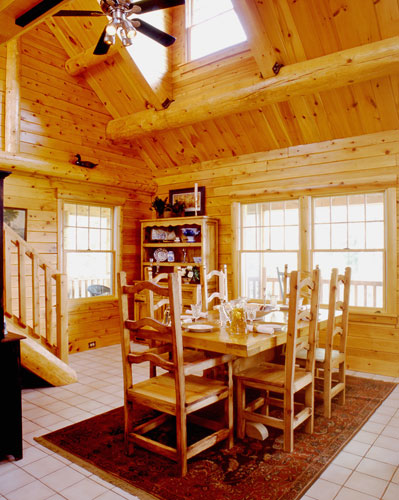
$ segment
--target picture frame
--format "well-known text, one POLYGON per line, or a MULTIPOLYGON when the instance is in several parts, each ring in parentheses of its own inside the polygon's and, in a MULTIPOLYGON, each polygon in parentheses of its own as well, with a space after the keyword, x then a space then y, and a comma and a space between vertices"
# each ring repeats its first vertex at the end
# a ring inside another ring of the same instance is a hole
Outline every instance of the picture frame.
POLYGON ((4 207, 3 212, 4 223, 8 224, 19 236, 25 240, 27 239, 27 209, 18 208, 14 207, 4 207))
POLYGON ((169 200, 172 205, 176 201, 183 201, 185 204, 185 216, 205 215, 205 186, 200 186, 202 187, 198 187, 198 203, 197 214, 195 214, 195 197, 194 199, 195 188, 193 187, 178 189, 169 191, 169 200))

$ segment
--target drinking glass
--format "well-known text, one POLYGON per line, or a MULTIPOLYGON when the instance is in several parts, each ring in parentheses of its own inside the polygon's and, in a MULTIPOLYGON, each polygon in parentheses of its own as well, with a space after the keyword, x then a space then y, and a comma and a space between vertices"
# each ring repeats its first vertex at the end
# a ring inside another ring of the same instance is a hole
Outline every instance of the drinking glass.
POLYGON ((258 308, 258 304, 252 303, 248 304, 246 304, 245 309, 246 316, 247 320, 252 325, 254 320, 256 319, 256 315, 258 308))
POLYGON ((194 321, 200 318, 201 314, 201 304, 191 304, 191 310, 193 318, 194 321))

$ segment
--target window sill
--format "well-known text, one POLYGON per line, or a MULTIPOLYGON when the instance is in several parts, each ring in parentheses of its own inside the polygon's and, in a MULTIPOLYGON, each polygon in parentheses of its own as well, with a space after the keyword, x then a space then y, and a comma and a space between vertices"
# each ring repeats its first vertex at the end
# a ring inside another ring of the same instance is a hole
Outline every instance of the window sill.
POLYGON ((231 58, 245 52, 250 52, 248 42, 243 42, 228 48, 220 50, 216 52, 191 61, 187 61, 177 66, 177 68, 180 74, 183 74, 218 62, 226 59, 231 58))

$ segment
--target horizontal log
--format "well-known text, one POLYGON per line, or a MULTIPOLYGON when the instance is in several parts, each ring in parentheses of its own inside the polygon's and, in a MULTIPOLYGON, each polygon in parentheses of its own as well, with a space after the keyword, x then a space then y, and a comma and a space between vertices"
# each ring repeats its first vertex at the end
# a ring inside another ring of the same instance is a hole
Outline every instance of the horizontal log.
POLYGON ((72 57, 65 62, 65 68, 68 73, 73 76, 76 76, 82 73, 88 69, 108 60, 114 57, 119 51, 123 47, 119 44, 113 44, 109 49, 107 53, 103 55, 99 55, 93 54, 94 46, 90 47, 83 52, 76 55, 72 57))
POLYGON ((158 111, 150 109, 110 121, 107 126, 107 136, 113 140, 127 140, 156 131, 190 125, 201 121, 225 116, 230 114, 253 110, 275 103, 286 101, 296 96, 302 96, 346 86, 399 72, 399 36, 391 38, 290 65, 282 68, 278 76, 260 81, 252 86, 239 89, 206 99, 187 102, 180 101, 172 104, 168 109, 158 111))
POLYGON ((44 175, 71 181, 90 182, 90 184, 97 184, 129 189, 134 188, 140 189, 141 192, 150 193, 156 192, 156 185, 150 177, 146 182, 142 179, 138 180, 135 175, 135 170, 139 168, 139 164, 132 169, 132 174, 130 178, 125 175, 120 174, 117 169, 99 168, 89 169, 77 166, 67 162, 53 161, 42 158, 33 158, 27 155, 16 155, 0 151, 0 170, 3 170, 32 175, 44 175))

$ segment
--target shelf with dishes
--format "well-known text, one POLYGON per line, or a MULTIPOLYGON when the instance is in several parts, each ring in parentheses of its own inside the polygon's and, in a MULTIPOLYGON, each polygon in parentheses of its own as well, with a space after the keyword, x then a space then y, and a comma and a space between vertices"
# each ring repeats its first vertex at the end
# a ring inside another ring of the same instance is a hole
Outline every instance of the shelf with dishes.
POLYGON ((156 248, 160 246, 162 243, 162 246, 167 247, 183 248, 188 247, 201 247, 202 243, 201 242, 193 243, 181 243, 172 242, 174 243, 164 241, 163 242, 151 243, 144 243, 143 246, 145 248, 156 248))
POLYGON ((165 219, 154 219, 141 221, 141 276, 145 278, 146 268, 152 267, 154 273, 171 272, 178 267, 184 269, 189 267, 194 269, 185 270, 187 274, 200 272, 202 264, 206 264, 208 269, 217 269, 218 229, 218 220, 205 216, 185 217, 165 219))

